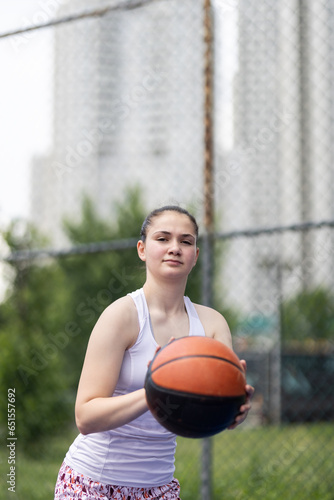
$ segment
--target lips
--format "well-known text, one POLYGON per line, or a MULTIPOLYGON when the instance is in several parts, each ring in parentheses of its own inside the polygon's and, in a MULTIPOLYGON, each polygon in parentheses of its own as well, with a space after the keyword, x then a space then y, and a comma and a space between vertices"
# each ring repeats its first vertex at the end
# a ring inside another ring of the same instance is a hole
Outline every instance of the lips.
POLYGON ((173 265, 177 265, 182 264, 182 262, 177 260, 167 259, 163 261, 166 263, 168 263, 173 265))

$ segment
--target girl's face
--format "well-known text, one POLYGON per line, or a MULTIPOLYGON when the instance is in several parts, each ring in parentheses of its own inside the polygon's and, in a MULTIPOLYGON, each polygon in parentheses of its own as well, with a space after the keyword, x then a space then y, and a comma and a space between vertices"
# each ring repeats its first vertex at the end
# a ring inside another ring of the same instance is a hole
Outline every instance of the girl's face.
POLYGON ((137 247, 139 256, 141 260, 146 262, 147 271, 166 277, 187 276, 196 263, 198 256, 199 250, 196 245, 196 237, 194 225, 187 215, 172 211, 166 211, 153 218, 151 223, 148 228, 145 242, 139 241, 137 247))

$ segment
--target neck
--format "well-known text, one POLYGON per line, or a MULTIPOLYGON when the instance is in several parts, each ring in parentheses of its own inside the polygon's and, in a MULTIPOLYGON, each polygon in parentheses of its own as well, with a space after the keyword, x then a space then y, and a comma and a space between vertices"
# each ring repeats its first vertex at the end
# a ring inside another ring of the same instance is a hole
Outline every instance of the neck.
POLYGON ((166 282, 162 285, 156 283, 152 280, 146 280, 146 281, 143 287, 146 299, 149 309, 156 309, 163 310, 166 314, 184 310, 184 296, 186 283, 174 283, 166 282))

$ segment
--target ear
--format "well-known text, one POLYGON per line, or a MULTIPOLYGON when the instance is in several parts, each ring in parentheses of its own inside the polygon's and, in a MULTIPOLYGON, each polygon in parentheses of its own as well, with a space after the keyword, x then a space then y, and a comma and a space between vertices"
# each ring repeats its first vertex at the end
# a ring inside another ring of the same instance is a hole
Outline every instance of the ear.
POLYGON ((146 261, 145 249, 145 245, 143 241, 141 240, 140 239, 137 243, 137 252, 139 257, 142 261, 146 261))
POLYGON ((197 246, 196 253, 194 261, 193 268, 196 264, 198 259, 199 253, 199 249, 197 246))

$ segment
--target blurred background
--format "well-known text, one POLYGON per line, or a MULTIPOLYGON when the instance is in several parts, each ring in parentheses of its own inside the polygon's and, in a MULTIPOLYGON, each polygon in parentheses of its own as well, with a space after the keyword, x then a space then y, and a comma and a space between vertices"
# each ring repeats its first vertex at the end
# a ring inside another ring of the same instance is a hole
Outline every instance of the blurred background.
POLYGON ((7 390, 15 388, 16 458, 16 499, 52 499, 55 480, 63 458, 76 432, 74 425, 75 394, 89 334, 100 313, 110 302, 141 286, 145 276, 134 249, 142 222, 149 210, 167 204, 177 204, 192 211, 199 221, 201 258, 189 281, 187 293, 193 301, 211 305, 223 313, 231 326, 235 350, 248 364, 248 380, 256 389, 251 413, 244 425, 205 441, 179 439, 175 475, 180 479, 182 500, 258 499, 333 499, 334 387, 334 0, 94 0, 0 0, 0 59, 2 68, 0 100, 0 297, 0 466, 2 473, 0 499, 14 498, 9 488, 7 390))

